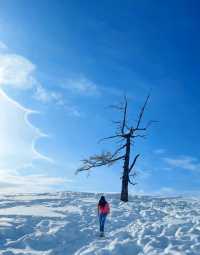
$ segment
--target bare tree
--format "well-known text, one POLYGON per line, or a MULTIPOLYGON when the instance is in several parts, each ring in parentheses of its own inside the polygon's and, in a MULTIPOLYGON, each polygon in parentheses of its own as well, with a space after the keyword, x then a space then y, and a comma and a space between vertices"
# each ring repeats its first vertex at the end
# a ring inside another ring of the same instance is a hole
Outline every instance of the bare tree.
POLYGON ((146 126, 141 126, 141 124, 145 109, 150 97, 150 93, 146 99, 140 111, 135 125, 132 124, 131 126, 128 125, 127 116, 127 111, 128 105, 126 96, 124 99, 124 102, 120 105, 115 105, 110 107, 119 110, 122 114, 122 120, 113 122, 117 125, 116 130, 114 135, 102 139, 98 142, 103 142, 103 141, 116 139, 121 144, 113 153, 109 152, 103 152, 98 155, 94 155, 82 160, 82 166, 76 172, 88 171, 94 168, 102 166, 110 166, 117 162, 121 160, 123 161, 123 173, 121 179, 122 179, 121 198, 122 201, 127 202, 128 200, 128 184, 135 185, 135 181, 136 173, 133 169, 140 154, 135 155, 135 156, 131 163, 131 150, 134 144, 134 140, 138 138, 146 138, 146 132, 148 128, 154 121, 149 121, 146 126))

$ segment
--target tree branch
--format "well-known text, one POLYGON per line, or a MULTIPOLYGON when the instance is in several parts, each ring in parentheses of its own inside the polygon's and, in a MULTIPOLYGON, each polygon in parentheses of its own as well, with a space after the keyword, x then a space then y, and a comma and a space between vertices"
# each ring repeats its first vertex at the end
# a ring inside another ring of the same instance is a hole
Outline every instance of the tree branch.
POLYGON ((136 185, 138 183, 133 183, 133 182, 130 177, 135 178, 136 177, 136 173, 134 171, 134 173, 130 175, 130 173, 128 177, 128 182, 133 185, 136 185))
POLYGON ((129 169, 129 173, 130 173, 134 166, 137 160, 140 155, 141 154, 137 154, 134 159, 132 164, 131 165, 129 169))
POLYGON ((76 174, 82 171, 87 171, 93 168, 94 168, 107 165, 110 166, 115 163, 115 162, 124 158, 124 156, 121 156, 117 157, 113 156, 110 152, 105 152, 107 153, 103 153, 100 155, 96 155, 92 156, 87 159, 84 159, 82 160, 83 164, 81 167, 76 170, 76 174))
POLYGON ((134 183, 129 179, 131 178, 128 178, 128 182, 134 186, 138 183, 134 183))
POLYGON ((154 123, 159 122, 155 120, 151 120, 147 123, 146 127, 142 128, 137 128, 133 130, 135 131, 145 131, 154 123))
POLYGON ((124 130, 126 126, 126 121, 127 107, 127 98, 126 97, 124 98, 125 102, 124 108, 123 121, 121 131, 122 134, 124 134, 124 130))
POLYGON ((144 112, 145 109, 147 104, 150 97, 150 95, 149 93, 142 108, 141 109, 138 120, 135 130, 139 130, 139 127, 143 116, 144 112))
POLYGON ((112 157, 115 157, 120 151, 126 147, 126 144, 123 145, 119 148, 113 153, 112 157))
POLYGON ((99 140, 98 143, 102 143, 100 142, 110 139, 119 138, 117 137, 122 137, 122 135, 117 134, 117 135, 106 137, 99 140))
POLYGON ((146 138, 147 135, 132 135, 131 138, 138 138, 136 137, 142 138, 146 138))

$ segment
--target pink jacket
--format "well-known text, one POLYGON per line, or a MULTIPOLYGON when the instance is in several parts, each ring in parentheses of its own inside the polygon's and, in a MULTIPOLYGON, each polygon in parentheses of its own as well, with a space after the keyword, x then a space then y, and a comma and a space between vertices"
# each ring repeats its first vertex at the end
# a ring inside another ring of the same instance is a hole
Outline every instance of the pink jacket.
POLYGON ((104 207, 100 206, 98 206, 98 212, 104 214, 109 214, 110 212, 110 207, 108 203, 106 203, 106 205, 104 207))

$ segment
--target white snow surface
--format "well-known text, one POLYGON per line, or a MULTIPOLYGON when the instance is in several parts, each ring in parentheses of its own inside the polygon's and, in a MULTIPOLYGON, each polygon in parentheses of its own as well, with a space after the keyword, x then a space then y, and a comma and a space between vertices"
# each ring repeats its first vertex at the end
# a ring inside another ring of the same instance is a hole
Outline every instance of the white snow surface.
POLYGON ((53 193, 20 195, 1 195, 0 200, 0 254, 5 255, 107 255, 155 255, 159 254, 164 255, 200 255, 200 198, 166 197, 136 196, 131 196, 129 203, 124 203, 120 202, 118 194, 107 194, 106 197, 110 204, 111 208, 111 212, 106 221, 105 232, 105 238, 99 238, 99 230, 97 212, 97 202, 101 194, 67 192, 53 193))

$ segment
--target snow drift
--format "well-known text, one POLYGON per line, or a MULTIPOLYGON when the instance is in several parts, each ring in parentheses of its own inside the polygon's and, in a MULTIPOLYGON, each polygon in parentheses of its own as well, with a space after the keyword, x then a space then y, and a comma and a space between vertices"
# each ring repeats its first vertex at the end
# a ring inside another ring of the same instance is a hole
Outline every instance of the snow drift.
POLYGON ((111 194, 106 196, 111 205, 111 213, 106 222, 106 238, 99 238, 97 212, 97 204, 100 194, 80 193, 64 192, 66 193, 58 193, 30 195, 0 196, 0 254, 5 255, 11 255, 15 254, 26 255, 113 255, 141 255, 145 254, 152 255, 162 254, 167 255, 200 255, 200 199, 185 199, 180 197, 174 198, 165 198, 142 196, 134 196, 130 198, 130 202, 125 204, 119 201, 119 195, 115 194, 111 194))

